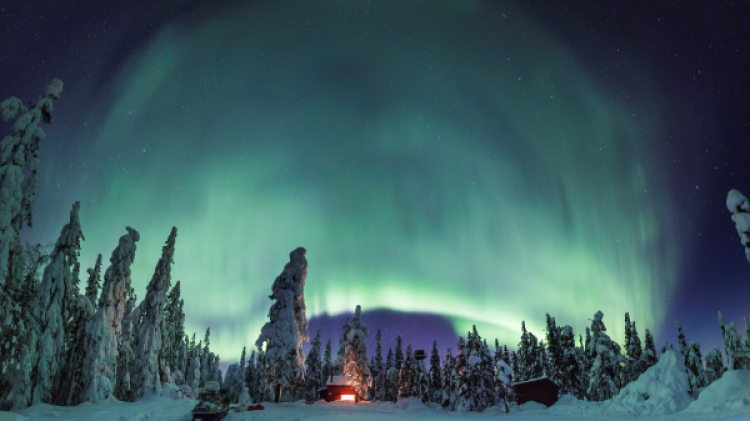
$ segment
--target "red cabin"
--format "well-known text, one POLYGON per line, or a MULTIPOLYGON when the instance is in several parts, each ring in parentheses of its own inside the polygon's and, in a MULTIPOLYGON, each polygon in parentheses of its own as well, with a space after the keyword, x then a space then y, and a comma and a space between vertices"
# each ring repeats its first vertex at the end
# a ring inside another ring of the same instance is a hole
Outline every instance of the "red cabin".
POLYGON ((326 402, 339 401, 346 401, 348 400, 356 402, 356 392, 354 386, 342 385, 327 385, 326 398, 325 397, 326 402))
POLYGON ((551 380, 547 376, 523 382, 513 383, 513 389, 515 393, 515 397, 516 403, 520 405, 529 401, 537 402, 545 405, 548 407, 552 406, 558 399, 559 387, 551 380))

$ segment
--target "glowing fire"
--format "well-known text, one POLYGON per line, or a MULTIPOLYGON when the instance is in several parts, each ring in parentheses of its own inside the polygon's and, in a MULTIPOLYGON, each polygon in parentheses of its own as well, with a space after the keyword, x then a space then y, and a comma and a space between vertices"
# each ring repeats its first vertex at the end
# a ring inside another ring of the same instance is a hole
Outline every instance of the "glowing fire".
POLYGON ((355 400, 355 396, 353 395, 340 395, 342 401, 353 401, 355 400))

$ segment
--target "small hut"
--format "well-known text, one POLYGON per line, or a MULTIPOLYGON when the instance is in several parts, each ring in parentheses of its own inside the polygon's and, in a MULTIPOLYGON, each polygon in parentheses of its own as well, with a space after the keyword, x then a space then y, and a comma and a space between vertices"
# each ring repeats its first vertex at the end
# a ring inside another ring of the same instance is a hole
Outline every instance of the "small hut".
POLYGON ((326 402, 339 401, 352 401, 357 402, 357 395, 354 381, 351 377, 339 376, 333 376, 331 381, 327 382, 326 386, 325 397, 326 402))
POLYGON ((522 382, 516 382, 512 385, 515 395, 516 403, 520 405, 529 401, 537 402, 545 405, 549 407, 553 405, 558 399, 559 387, 547 376, 542 377, 522 382))

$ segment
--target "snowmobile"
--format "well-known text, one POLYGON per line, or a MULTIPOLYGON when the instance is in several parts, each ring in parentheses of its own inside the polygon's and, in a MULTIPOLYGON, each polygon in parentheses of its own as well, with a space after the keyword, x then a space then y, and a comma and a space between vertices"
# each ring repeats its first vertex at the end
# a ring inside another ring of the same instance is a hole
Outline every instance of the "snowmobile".
POLYGON ((220 420, 228 414, 229 408, 229 401, 227 397, 222 397, 222 393, 226 395, 226 390, 221 390, 218 382, 214 381, 207 381, 204 386, 199 395, 199 401, 192 410, 193 421, 199 420, 210 421, 220 420))

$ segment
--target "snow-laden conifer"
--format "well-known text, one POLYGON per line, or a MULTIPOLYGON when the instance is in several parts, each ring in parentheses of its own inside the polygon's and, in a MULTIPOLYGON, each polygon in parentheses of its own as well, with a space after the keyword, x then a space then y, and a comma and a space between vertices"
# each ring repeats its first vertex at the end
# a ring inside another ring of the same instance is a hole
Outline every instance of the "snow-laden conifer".
POLYGON ((396 347, 394 352, 394 367, 400 371, 403 365, 404 361, 404 355, 402 349, 402 338, 400 334, 396 339, 397 341, 396 347))
POLYGON ((611 398, 617 393, 614 383, 606 373, 605 369, 602 364, 602 354, 598 354, 595 359, 590 375, 589 386, 587 393, 589 400, 594 401, 603 401, 611 398))
POLYGON ((128 299, 126 303, 125 310, 121 325, 121 333, 118 345, 117 370, 116 375, 115 397, 119 400, 124 401, 134 401, 135 397, 134 390, 131 386, 131 373, 135 373, 134 361, 135 353, 133 350, 133 339, 137 334, 134 330, 135 320, 139 319, 141 314, 141 306, 135 306, 137 298, 131 287, 128 299))
POLYGON ((723 316, 721 312, 719 312, 719 320, 727 357, 727 367, 729 371, 733 370, 750 369, 750 356, 746 355, 742 342, 733 322, 726 324, 723 316))
POLYGON ((192 391, 197 395, 199 391, 201 371, 200 362, 198 355, 198 348, 194 347, 191 353, 190 363, 187 371, 186 380, 186 384, 191 387, 192 391))
POLYGON ((430 359, 430 368, 429 372, 431 396, 430 397, 430 402, 439 403, 442 401, 443 390, 442 392, 442 376, 440 364, 440 359, 437 348, 436 341, 433 341, 433 347, 430 359))
POLYGON ((454 375, 454 392, 455 398, 452 398, 452 410, 462 412, 466 410, 467 396, 470 392, 468 390, 468 378, 467 359, 465 354, 466 346, 463 338, 459 336, 458 349, 457 357, 456 355, 453 377, 454 375))
POLYGON ((564 372, 560 386, 560 395, 570 394, 575 396, 580 399, 584 397, 581 393, 580 388, 582 371, 581 370, 581 364, 578 358, 575 345, 575 339, 572 327, 565 325, 562 331, 560 339, 564 372))
POLYGON ((394 360, 394 355, 390 347, 387 355, 385 367, 385 372, 384 387, 385 391, 384 396, 384 401, 395 402, 397 401, 398 393, 398 380, 401 372, 395 367, 394 360))
POLYGON ((690 342, 688 354, 688 363, 687 367, 690 386, 690 390, 694 392, 699 390, 706 386, 703 363, 700 349, 700 345, 693 341, 690 342))
POLYGON ((407 350, 404 361, 400 371, 398 385, 399 385, 398 394, 398 398, 401 399, 408 398, 414 395, 414 390, 415 372, 414 367, 412 364, 413 359, 412 354, 411 344, 408 344, 407 350))
POLYGON ((70 341, 66 355, 65 374, 63 378, 63 383, 60 388, 61 396, 58 400, 58 404, 69 406, 81 404, 82 391, 84 380, 84 364, 87 351, 86 334, 86 326, 95 313, 94 309, 89 298, 83 295, 78 295, 75 300, 70 327, 70 341))
POLYGON ((69 223, 64 226, 50 256, 50 262, 46 267, 35 299, 32 306, 35 319, 42 323, 39 330, 32 329, 28 338, 32 355, 32 370, 31 378, 34 382, 30 404, 51 403, 57 392, 56 388, 62 383, 61 370, 65 363, 66 345, 70 333, 68 323, 70 316, 68 312, 75 298, 73 269, 76 265, 80 248, 80 242, 83 238, 78 215, 80 208, 80 202, 76 202, 71 210, 69 223))
POLYGON ((304 288, 308 263, 305 257, 306 249, 299 247, 290 253, 290 260, 280 275, 274 281, 270 298, 275 301, 269 311, 270 321, 264 325, 256 342, 256 347, 266 346, 266 358, 273 367, 273 384, 269 385, 272 390, 276 390, 276 385, 280 386, 281 401, 285 402, 294 401, 304 396, 304 355, 302 347, 302 342, 307 339, 308 335, 305 315, 304 288))
POLYGON ((87 340, 90 345, 84 371, 86 376, 85 401, 97 402, 113 396, 117 358, 119 352, 118 347, 121 331, 121 324, 125 311, 127 296, 130 291, 130 279, 131 271, 130 267, 134 260, 136 248, 136 243, 139 239, 138 231, 126 226, 128 233, 120 238, 117 248, 113 251, 110 261, 110 265, 106 271, 96 313, 86 328, 87 340))
POLYGON ((99 289, 101 285, 101 281, 100 276, 102 260, 102 255, 98 254, 96 262, 94 268, 87 269, 88 276, 87 284, 85 292, 85 296, 91 301, 92 307, 96 310, 97 306, 98 296, 99 289))
POLYGON ((563 351, 562 352, 560 341, 560 330, 557 326, 554 318, 547 314, 546 317, 547 326, 546 333, 546 339, 549 358, 549 378, 560 387, 562 384, 566 375, 565 371, 563 351))
MULTIPOLYGON (((4 121, 14 118, 21 112, 11 128, 11 133, 0 142, 0 289, 5 286, 5 280, 9 279, 9 265, 16 247, 20 246, 19 232, 24 221, 30 228, 32 224, 32 211, 34 203, 40 152, 40 142, 47 137, 40 125, 42 122, 49 123, 53 109, 53 101, 57 100, 63 88, 63 82, 54 78, 50 84, 46 86, 43 94, 27 108, 19 98, 10 97, 0 103, 0 112, 4 121)), ((0 317, 5 321, 9 307, 15 304, 7 290, 0 294, 0 317)))
POLYGON ((452 356, 451 348, 448 348, 442 369, 441 375, 442 395, 440 404, 447 410, 453 410, 455 402, 454 387, 454 360, 452 356))
POLYGON ((636 375, 632 378, 635 380, 649 368, 658 363, 658 359, 656 356, 656 351, 655 346, 654 339, 649 329, 646 329, 645 334, 646 334, 645 338, 644 349, 641 355, 640 359, 636 364, 636 375))
POLYGON ((332 380, 333 372, 333 365, 331 352, 331 342, 329 338, 325 348, 325 353, 323 357, 323 362, 322 371, 324 378, 324 386, 328 381, 332 380))
POLYGON ((239 371, 239 364, 235 363, 236 364, 230 364, 227 370, 226 375, 225 383, 227 384, 227 396, 231 403, 236 403, 240 393, 241 393, 241 389, 236 391, 235 386, 235 380, 238 375, 239 371))
POLYGON ((306 402, 311 403, 319 400, 319 390, 325 385, 325 379, 322 371, 321 356, 320 330, 319 329, 311 343, 311 348, 306 359, 306 371, 305 375, 306 389, 306 402))
POLYGON ((715 381, 722 377, 724 370, 724 366, 721 352, 718 347, 714 347, 706 356, 706 364, 704 374, 704 384, 707 386, 711 384, 715 381))
POLYGON ((373 378, 373 384, 370 393, 370 401, 384 401, 385 373, 385 367, 383 366, 383 362, 381 338, 381 332, 379 328, 376 334, 376 350, 370 368, 373 378))
POLYGON ((745 248, 746 259, 750 262, 750 203, 746 197, 737 190, 733 189, 729 191, 726 201, 726 205, 728 209, 732 214, 731 218, 734 223, 742 244, 745 248))
POLYGON ((179 279, 167 295, 164 307, 164 324, 166 336, 163 340, 163 349, 161 358, 167 366, 174 370, 181 369, 181 359, 185 357, 180 355, 180 349, 184 334, 184 323, 185 317, 183 311, 183 307, 184 301, 180 298, 181 292, 179 279))
POLYGON ((344 370, 344 375, 351 377, 354 382, 356 391, 360 398, 364 400, 369 396, 369 389, 371 382, 371 374, 368 361, 367 362, 366 340, 369 335, 369 329, 361 318, 361 306, 357 305, 355 311, 354 318, 351 322, 349 331, 345 333, 346 347, 345 351, 344 370))
POLYGON ((683 330, 680 323, 677 319, 674 324, 678 331, 678 342, 680 353, 683 355, 685 367, 688 367, 689 350, 683 330))
POLYGON ((248 360, 247 361, 244 374, 245 382, 247 386, 250 400, 254 401, 255 397, 252 391, 254 387, 256 379, 256 357, 255 350, 253 350, 248 360))
POLYGON ((136 400, 148 392, 155 392, 156 383, 161 371, 162 348, 166 345, 163 335, 165 331, 165 320, 164 307, 167 293, 171 285, 171 267, 174 262, 174 255, 177 230, 174 226, 162 250, 162 255, 157 263, 153 277, 147 287, 147 293, 141 306, 143 314, 143 323, 138 334, 139 338, 134 361, 138 374, 133 380, 134 391, 136 400))

